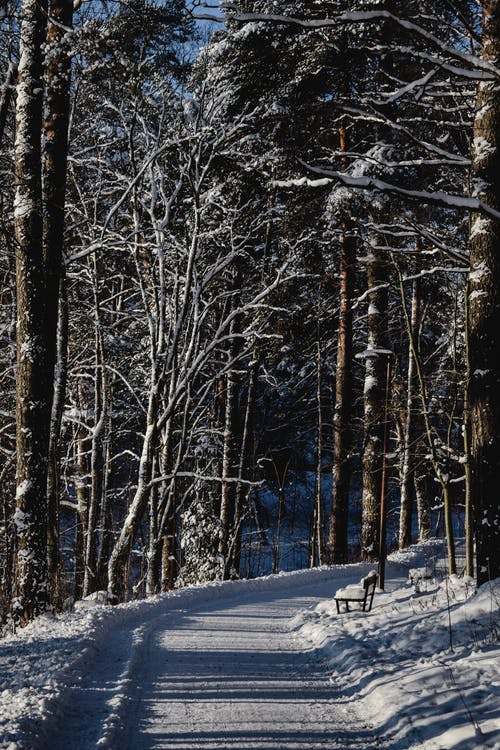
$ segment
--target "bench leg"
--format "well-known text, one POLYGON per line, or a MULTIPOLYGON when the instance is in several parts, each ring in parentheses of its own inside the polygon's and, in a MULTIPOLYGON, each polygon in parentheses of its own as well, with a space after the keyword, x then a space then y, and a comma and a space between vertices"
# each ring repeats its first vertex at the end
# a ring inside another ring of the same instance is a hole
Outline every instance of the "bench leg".
POLYGON ((337 600, 335 600, 336 602, 337 613, 340 614, 340 610, 339 601, 337 600))

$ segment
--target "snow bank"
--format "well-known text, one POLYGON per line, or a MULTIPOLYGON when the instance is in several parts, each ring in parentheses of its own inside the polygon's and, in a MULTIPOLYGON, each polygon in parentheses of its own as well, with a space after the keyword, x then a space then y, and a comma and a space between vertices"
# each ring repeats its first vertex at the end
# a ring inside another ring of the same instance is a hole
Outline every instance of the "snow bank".
POLYGON ((338 615, 333 601, 322 602, 311 612, 302 613, 294 622, 299 634, 316 648, 327 662, 334 682, 340 683, 349 695, 360 700, 363 713, 391 748, 410 748, 430 750, 500 750, 500 579, 482 587, 475 595, 472 579, 454 577, 437 582, 435 578, 419 581, 420 594, 402 577, 405 567, 409 570, 417 565, 426 568, 434 543, 391 556, 388 568, 386 593, 377 592, 371 613, 356 612, 338 615))

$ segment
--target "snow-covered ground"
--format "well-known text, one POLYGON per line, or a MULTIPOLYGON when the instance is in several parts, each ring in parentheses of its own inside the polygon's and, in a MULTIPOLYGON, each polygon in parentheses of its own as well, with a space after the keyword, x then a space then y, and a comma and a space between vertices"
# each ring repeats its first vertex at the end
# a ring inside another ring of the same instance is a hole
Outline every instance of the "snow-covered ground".
POLYGON ((370 568, 362 564, 279 575, 257 580, 199 586, 149 600, 112 608, 89 602, 78 603, 76 610, 57 617, 41 617, 29 627, 0 641, 0 747, 12 750, 114 748, 121 750, 215 748, 266 750, 273 748, 309 748, 413 750, 500 750, 500 581, 473 594, 471 586, 459 579, 442 581, 431 578, 422 582, 419 594, 407 581, 408 568, 428 566, 433 574, 440 545, 432 542, 392 556, 387 571, 386 592, 376 594, 372 613, 337 614, 331 598, 336 588, 358 581, 370 568))
POLYGON ((430 574, 442 565, 439 543, 431 542, 391 556, 385 592, 376 594, 373 611, 367 616, 360 612, 338 615, 332 601, 320 602, 313 611, 302 613, 294 621, 299 634, 315 646, 329 665, 334 682, 346 684, 346 696, 352 696, 367 719, 393 748, 421 748, 427 750, 500 750, 500 580, 484 586, 474 595, 472 581, 455 577, 424 580, 419 584, 420 594, 404 580, 409 569, 427 567, 430 574))

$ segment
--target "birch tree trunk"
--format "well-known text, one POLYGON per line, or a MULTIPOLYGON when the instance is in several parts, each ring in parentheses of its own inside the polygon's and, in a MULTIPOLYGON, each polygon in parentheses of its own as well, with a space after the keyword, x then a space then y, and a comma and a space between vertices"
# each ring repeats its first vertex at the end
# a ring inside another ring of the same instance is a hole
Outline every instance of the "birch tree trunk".
POLYGON ((224 563, 224 579, 230 575, 228 559, 231 532, 233 528, 235 505, 235 491, 236 487, 234 482, 229 481, 234 470, 235 456, 236 399, 237 395, 237 385, 234 371, 227 372, 225 398, 225 411, 223 441, 222 478, 220 517, 220 526, 218 552, 224 563))
MULTIPOLYGON (((417 507, 418 529, 418 540, 421 541, 431 538, 432 534, 432 522, 429 495, 429 490, 427 484, 428 471, 426 467, 428 462, 424 461, 422 465, 417 465, 413 472, 413 481, 417 507)), ((418 445, 421 450, 425 451, 426 447, 421 439, 418 445)))
POLYGON ((126 584, 125 575, 126 564, 149 498, 151 489, 150 485, 153 469, 155 444, 157 435, 158 401, 158 393, 159 385, 157 377, 156 366, 153 366, 147 416, 146 428, 139 466, 137 487, 131 504, 117 540, 111 553, 108 565, 108 601, 114 604, 120 600, 120 594, 126 584))
MULTIPOLYGON (((477 213, 472 216, 470 232, 469 320, 470 371, 469 405, 470 409, 472 494, 474 508, 478 585, 500 576, 500 518, 498 496, 500 481, 500 373, 498 354, 500 347, 500 221, 477 213)), ((482 81, 478 87, 472 151, 472 174, 474 195, 496 210, 500 210, 500 84, 496 81, 482 81)), ((496 0, 482 0, 483 24, 482 57, 496 65, 500 63, 500 6, 496 0)))
MULTIPOLYGON (((402 549, 411 545, 412 539, 413 496, 413 471, 415 460, 414 452, 415 438, 415 403, 417 395, 416 390, 417 383, 416 372, 416 364, 413 356, 411 344, 409 344, 408 351, 407 390, 406 409, 403 442, 403 453, 401 467, 399 548, 402 549)), ((410 316, 413 341, 417 342, 420 322, 420 279, 414 279, 412 289, 411 311, 410 316)))
MULTIPOLYGON (((224 419, 221 496, 220 512, 219 516, 220 524, 218 554, 224 562, 224 579, 232 574, 229 563, 229 551, 232 541, 231 537, 234 527, 236 484, 230 480, 236 472, 236 444, 238 385, 237 376, 234 370, 233 363, 241 348, 237 336, 238 332, 238 319, 234 318, 230 325, 229 333, 231 337, 228 353, 228 359, 229 369, 226 376, 226 386, 224 396, 224 419)), ((239 287, 240 279, 237 273, 232 281, 233 296, 231 306, 233 310, 238 306, 239 296, 236 292, 239 287)))

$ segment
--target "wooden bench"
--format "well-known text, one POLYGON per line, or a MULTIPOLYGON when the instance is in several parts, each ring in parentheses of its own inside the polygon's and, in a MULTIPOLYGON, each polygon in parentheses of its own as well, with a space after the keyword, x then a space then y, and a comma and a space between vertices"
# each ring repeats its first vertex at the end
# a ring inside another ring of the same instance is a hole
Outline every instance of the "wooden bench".
POLYGON ((359 584, 351 585, 337 591, 334 598, 336 603, 337 613, 340 613, 340 604, 342 601, 345 605, 345 611, 349 613, 349 602, 355 602, 360 604, 363 612, 367 611, 371 611, 377 580, 377 576, 376 572, 372 571, 366 577, 362 578, 359 584))

